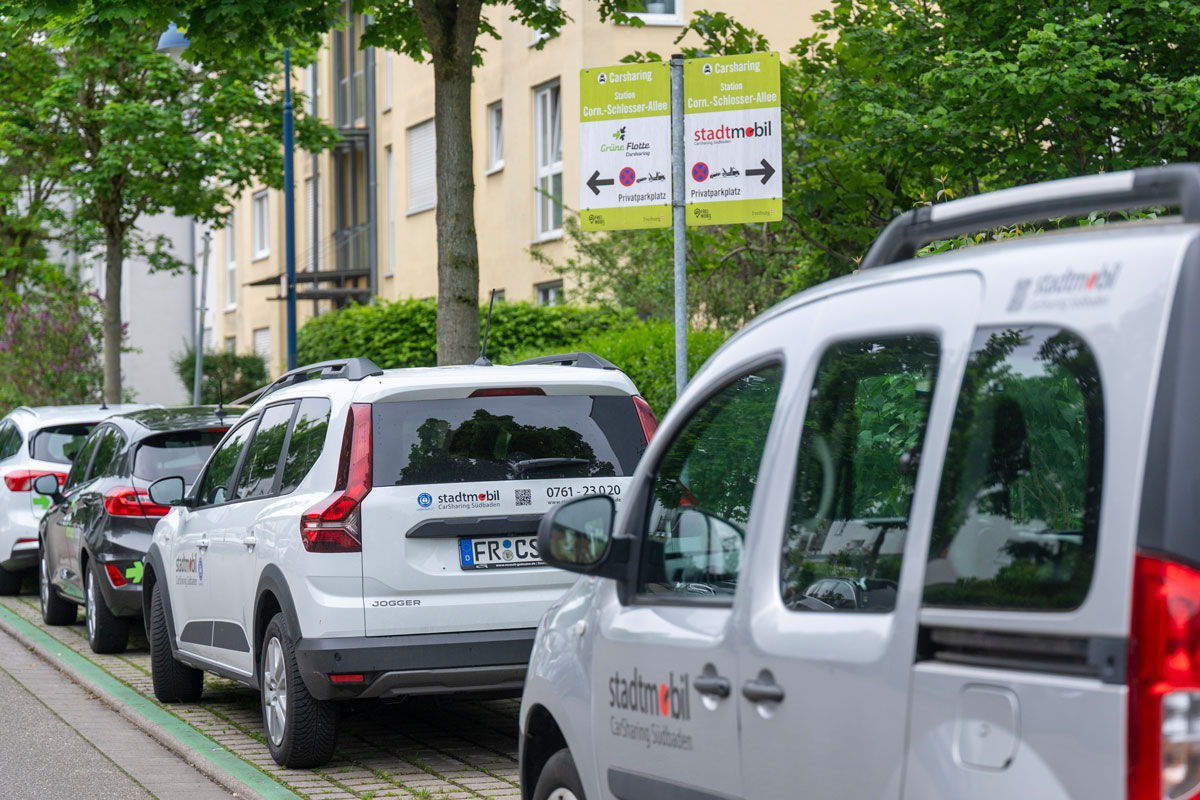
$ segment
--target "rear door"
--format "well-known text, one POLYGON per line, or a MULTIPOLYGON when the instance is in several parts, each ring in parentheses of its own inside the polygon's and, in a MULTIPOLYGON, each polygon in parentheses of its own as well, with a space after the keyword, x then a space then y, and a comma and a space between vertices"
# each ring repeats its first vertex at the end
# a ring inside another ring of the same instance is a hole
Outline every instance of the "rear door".
POLYGON ((632 398, 626 395, 586 395, 490 394, 485 389, 470 398, 376 402, 372 410, 373 488, 362 505, 363 591, 367 635, 444 631, 531 628, 572 580, 566 573, 543 566, 536 549, 536 525, 545 510, 567 498, 602 492, 621 502, 646 443, 632 398))
POLYGON ((910 681, 920 599, 921 562, 932 508, 929 488, 936 479, 938 454, 954 398, 945 376, 958 370, 979 303, 980 279, 970 273, 854 290, 796 310, 774 324, 787 329, 788 359, 804 375, 790 395, 787 433, 774 440, 764 489, 769 505, 750 556, 754 576, 742 619, 747 635, 741 642, 734 697, 741 709, 741 751, 749 797, 772 798, 798 796, 897 799, 901 792, 910 681))

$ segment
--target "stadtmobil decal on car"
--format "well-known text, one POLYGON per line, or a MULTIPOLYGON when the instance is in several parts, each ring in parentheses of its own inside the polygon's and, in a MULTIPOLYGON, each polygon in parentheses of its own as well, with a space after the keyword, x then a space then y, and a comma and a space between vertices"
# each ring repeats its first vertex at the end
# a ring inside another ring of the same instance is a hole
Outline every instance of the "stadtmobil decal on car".
MULTIPOLYGON (((487 509, 495 509, 500 507, 500 491, 493 489, 479 491, 469 490, 462 490, 437 494, 433 499, 432 506, 438 510, 468 509, 472 510, 487 509)), ((422 504, 422 496, 418 496, 418 505, 422 504)))
POLYGON ((643 721, 636 717, 614 715, 610 717, 610 733, 615 736, 641 742, 648 748, 655 746, 684 750, 693 750, 693 738, 681 727, 672 727, 664 721, 686 722, 690 720, 690 682, 687 672, 677 676, 670 671, 665 682, 647 681, 635 666, 630 675, 615 674, 608 680, 609 708, 645 717, 661 719, 665 722, 643 721))
POLYGON ((203 556, 197 552, 182 554, 175 559, 175 581, 177 585, 203 585, 204 573, 203 556))
POLYGON ((1121 263, 1104 264, 1099 269, 1083 271, 1072 269, 1031 278, 1021 278, 1016 281, 1007 308, 1008 312, 1059 310, 1107 304, 1110 298, 1120 271, 1121 263))

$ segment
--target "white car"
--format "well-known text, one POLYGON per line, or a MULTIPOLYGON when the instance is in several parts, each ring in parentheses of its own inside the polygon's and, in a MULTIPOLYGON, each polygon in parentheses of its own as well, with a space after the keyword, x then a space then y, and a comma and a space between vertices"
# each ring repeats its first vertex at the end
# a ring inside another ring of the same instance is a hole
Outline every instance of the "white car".
POLYGON ((0 420, 0 510, 0 596, 19 593, 24 573, 32 572, 37 565, 38 541, 38 522, 50 506, 50 497, 33 492, 33 482, 41 475, 54 474, 62 485, 72 460, 93 427, 108 416, 154 406, 130 404, 105 406, 95 404, 70 406, 18 407, 0 420))
POLYGON ((165 702, 190 702, 200 697, 204 669, 261 690, 265 735, 275 761, 290 767, 316 766, 331 758, 336 737, 336 700, 463 691, 520 692, 538 620, 574 579, 542 563, 536 548, 536 528, 543 512, 565 498, 605 494, 619 503, 656 423, 627 376, 594 355, 572 354, 552 362, 382 371, 367 359, 328 362, 291 371, 269 386, 220 444, 185 497, 182 478, 166 477, 149 487, 153 502, 176 507, 157 524, 145 563, 143 591, 156 697, 165 702))

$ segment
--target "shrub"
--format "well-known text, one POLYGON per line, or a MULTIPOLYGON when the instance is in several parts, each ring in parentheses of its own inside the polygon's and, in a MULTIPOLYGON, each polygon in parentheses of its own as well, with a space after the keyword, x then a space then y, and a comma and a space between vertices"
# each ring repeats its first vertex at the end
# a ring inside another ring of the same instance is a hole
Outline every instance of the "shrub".
MULTIPOLYGON (((298 363, 304 364, 333 359, 366 356, 383 368, 431 366, 436 365, 436 303, 431 300, 405 300, 396 302, 382 302, 369 306, 354 306, 311 319, 300 328, 297 338, 298 363)), ((569 351, 569 343, 586 336, 632 325, 637 318, 632 310, 600 307, 541 306, 523 302, 500 302, 494 308, 488 344, 488 358, 497 364, 511 359, 512 353, 533 348, 543 353, 569 351)), ((481 332, 488 312, 485 305, 480 310, 481 332)))
MULTIPOLYGON (((202 355, 201 403, 214 405, 219 399, 229 403, 268 383, 269 379, 266 363, 260 356, 253 354, 243 355, 227 352, 209 352, 202 355)), ((190 347, 183 354, 175 358, 175 371, 191 396, 193 390, 195 359, 195 349, 190 347)))

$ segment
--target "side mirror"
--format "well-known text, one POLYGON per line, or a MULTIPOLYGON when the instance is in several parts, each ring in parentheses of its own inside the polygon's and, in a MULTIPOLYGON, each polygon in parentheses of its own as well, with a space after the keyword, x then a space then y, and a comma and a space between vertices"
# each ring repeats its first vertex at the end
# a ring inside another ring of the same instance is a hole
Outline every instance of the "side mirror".
POLYGON ((184 505, 185 484, 183 478, 178 476, 172 476, 157 480, 149 486, 148 493, 152 503, 163 506, 179 506, 184 505))
POLYGON ((57 476, 52 474, 43 474, 35 479, 33 483, 33 488, 38 493, 50 497, 53 502, 57 503, 64 498, 60 490, 59 480, 57 476))
POLYGON ((629 554, 629 539, 613 539, 613 526, 615 515, 615 504, 611 497, 604 495, 595 495, 567 501, 553 508, 543 516, 538 528, 538 547, 541 558, 549 564, 571 572, 617 578, 625 577, 629 554))

